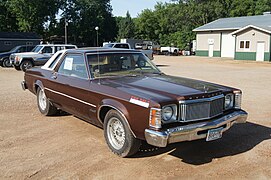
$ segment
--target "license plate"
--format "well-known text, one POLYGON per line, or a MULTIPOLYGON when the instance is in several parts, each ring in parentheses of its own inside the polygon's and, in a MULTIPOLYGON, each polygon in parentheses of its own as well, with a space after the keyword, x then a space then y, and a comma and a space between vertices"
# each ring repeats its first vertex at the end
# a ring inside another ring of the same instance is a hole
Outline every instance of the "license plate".
POLYGON ((212 141, 218 139, 222 137, 222 132, 223 128, 219 128, 215 129, 209 130, 207 136, 206 141, 212 141))

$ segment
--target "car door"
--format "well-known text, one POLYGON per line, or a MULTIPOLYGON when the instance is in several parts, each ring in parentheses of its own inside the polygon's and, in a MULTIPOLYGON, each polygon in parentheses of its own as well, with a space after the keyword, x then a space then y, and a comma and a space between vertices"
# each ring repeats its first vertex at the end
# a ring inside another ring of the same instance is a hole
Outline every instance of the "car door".
POLYGON ((53 47, 49 46, 45 46, 45 48, 44 46, 42 50, 41 50, 39 55, 35 61, 35 65, 44 65, 53 54, 53 47))
POLYGON ((47 90, 50 91, 50 99, 64 110, 75 115, 84 119, 88 119, 89 113, 91 109, 96 109, 96 105, 92 104, 91 99, 89 99, 89 90, 90 82, 86 64, 83 54, 67 54, 63 59, 56 71, 52 73, 51 79, 47 90))

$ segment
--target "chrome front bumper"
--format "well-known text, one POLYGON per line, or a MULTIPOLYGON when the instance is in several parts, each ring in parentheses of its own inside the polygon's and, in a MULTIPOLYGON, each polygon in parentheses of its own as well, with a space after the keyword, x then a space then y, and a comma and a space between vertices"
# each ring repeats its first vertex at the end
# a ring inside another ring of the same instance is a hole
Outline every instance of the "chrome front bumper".
POLYGON ((228 130, 233 124, 238 123, 245 123, 248 115, 245 111, 241 110, 239 110, 231 113, 219 118, 208 121, 203 122, 195 123, 188 125, 180 126, 168 129, 163 131, 157 131, 149 129, 145 129, 145 137, 148 144, 159 147, 165 147, 169 144, 178 142, 189 141, 200 139, 203 139, 207 137, 208 130, 223 127, 222 132, 224 132, 228 130))

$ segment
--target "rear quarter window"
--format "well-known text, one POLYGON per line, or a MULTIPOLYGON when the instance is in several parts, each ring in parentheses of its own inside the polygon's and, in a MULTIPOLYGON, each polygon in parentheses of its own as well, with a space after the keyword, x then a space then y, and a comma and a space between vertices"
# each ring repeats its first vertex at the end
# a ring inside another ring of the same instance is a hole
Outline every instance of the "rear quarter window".
POLYGON ((49 66, 50 69, 52 69, 61 57, 62 53, 59 53, 53 61, 49 66))

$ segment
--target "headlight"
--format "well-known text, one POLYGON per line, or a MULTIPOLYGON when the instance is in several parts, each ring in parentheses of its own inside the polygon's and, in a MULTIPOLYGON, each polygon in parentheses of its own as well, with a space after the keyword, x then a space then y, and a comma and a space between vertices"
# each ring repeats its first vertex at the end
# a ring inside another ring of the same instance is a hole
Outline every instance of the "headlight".
POLYGON ((225 96, 225 100, 224 104, 225 110, 227 110, 233 108, 233 94, 228 94, 225 96))
POLYGON ((20 57, 19 56, 15 56, 15 61, 20 61, 20 57))
POLYGON ((162 109, 162 118, 164 122, 165 120, 165 122, 174 120, 175 121, 177 117, 177 106, 175 105, 167 105, 169 106, 164 106, 162 109))
POLYGON ((166 108, 165 106, 162 110, 162 116, 163 120, 167 121, 171 119, 172 117, 174 112, 173 111, 172 107, 168 106, 166 108))

